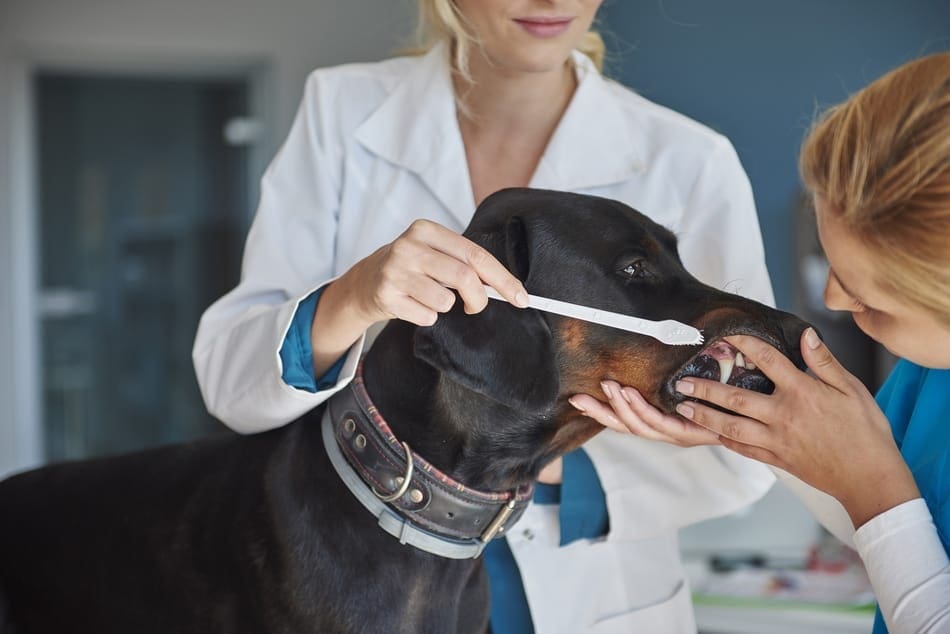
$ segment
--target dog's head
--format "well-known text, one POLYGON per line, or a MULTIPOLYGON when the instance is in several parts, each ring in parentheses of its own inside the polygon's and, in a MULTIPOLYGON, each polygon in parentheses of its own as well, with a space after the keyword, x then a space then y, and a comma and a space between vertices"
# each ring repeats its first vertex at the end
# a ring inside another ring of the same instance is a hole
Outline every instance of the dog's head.
POLYGON ((651 404, 670 414, 681 397, 672 387, 683 376, 722 379, 730 384, 761 392, 771 392, 775 386, 759 371, 735 356, 737 351, 721 338, 734 334, 750 334, 771 343, 803 368, 799 347, 800 336, 807 324, 794 316, 703 284, 686 271, 678 255, 676 237, 668 230, 621 202, 597 197, 545 190, 507 189, 488 197, 479 208, 464 235, 487 249, 521 279, 529 293, 653 320, 674 319, 700 328, 707 342, 701 346, 668 346, 649 337, 494 301, 479 315, 466 315, 458 304, 432 327, 416 331, 415 354, 462 386, 527 415, 553 421, 552 449, 555 454, 573 449, 601 429, 575 412, 565 401, 574 393, 602 394, 599 383, 607 378, 637 388, 651 404))

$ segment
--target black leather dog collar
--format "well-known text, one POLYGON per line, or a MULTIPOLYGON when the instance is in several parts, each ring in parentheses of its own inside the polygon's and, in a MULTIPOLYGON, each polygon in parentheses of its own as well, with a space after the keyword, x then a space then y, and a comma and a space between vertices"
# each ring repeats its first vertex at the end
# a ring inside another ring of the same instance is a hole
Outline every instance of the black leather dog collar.
POLYGON ((341 477, 354 494, 380 521, 380 526, 404 542, 441 556, 455 558, 477 557, 486 544, 518 520, 531 500, 534 486, 528 485, 509 492, 483 492, 471 489, 444 474, 396 439, 366 393, 360 369, 353 381, 329 400, 323 423, 324 440, 329 455, 341 477))

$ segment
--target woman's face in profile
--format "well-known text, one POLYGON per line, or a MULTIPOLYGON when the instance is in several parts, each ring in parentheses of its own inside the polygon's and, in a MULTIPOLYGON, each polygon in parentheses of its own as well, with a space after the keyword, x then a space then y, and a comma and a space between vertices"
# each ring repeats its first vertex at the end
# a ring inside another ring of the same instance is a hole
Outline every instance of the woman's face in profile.
POLYGON ((473 59, 481 53, 494 69, 512 73, 559 71, 590 27, 602 0, 558 0, 554 1, 528 0, 456 0, 457 6, 473 29, 482 46, 472 47, 473 59))
POLYGON ((825 292, 825 302, 830 310, 849 311, 859 328, 894 354, 927 368, 950 368, 950 326, 940 321, 931 313, 911 305, 883 289, 878 281, 881 267, 885 265, 828 210, 827 205, 820 197, 816 197, 815 204, 820 239, 830 266, 825 292))

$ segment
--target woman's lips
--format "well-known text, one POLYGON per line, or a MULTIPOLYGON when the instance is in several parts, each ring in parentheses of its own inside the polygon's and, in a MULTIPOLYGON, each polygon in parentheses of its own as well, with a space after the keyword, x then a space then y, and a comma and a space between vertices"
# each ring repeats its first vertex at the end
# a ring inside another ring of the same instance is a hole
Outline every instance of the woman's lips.
POLYGON ((573 18, 567 17, 540 17, 536 18, 523 18, 514 20, 520 27, 530 34, 537 37, 548 38, 555 37, 562 34, 568 29, 573 18))

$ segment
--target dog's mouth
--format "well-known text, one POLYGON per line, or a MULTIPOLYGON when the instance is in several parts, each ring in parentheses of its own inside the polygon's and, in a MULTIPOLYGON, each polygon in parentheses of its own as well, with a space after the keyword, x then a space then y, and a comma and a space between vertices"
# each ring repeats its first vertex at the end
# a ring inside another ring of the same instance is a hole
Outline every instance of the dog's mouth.
POLYGON ((712 380, 740 388, 768 394, 774 391, 774 383, 737 349, 723 339, 719 338, 714 340, 684 364, 673 376, 670 382, 673 386, 677 380, 686 377, 693 377, 712 380))

